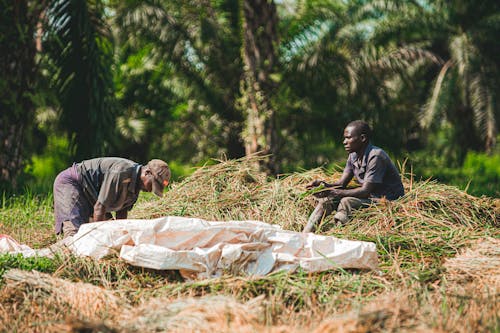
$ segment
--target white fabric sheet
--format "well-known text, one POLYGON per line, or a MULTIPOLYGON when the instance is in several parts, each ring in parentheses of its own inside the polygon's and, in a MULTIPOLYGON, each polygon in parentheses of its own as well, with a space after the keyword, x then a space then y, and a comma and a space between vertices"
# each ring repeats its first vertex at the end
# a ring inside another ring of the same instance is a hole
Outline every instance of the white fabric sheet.
POLYGON ((0 253, 21 254, 26 257, 34 256, 36 253, 36 251, 32 249, 28 246, 26 245, 20 244, 15 240, 8 235, 2 234, 0 234, 0 253))
POLYGON ((281 270, 293 271, 300 267, 305 271, 314 272, 337 268, 377 269, 378 265, 375 243, 345 240, 327 236, 282 230, 279 226, 256 221, 207 221, 201 219, 169 216, 151 220, 121 220, 83 224, 68 246, 77 255, 101 258, 114 252, 131 265, 155 269, 178 269, 186 276, 192 278, 202 278, 218 276, 225 272, 234 272, 259 276, 281 270))

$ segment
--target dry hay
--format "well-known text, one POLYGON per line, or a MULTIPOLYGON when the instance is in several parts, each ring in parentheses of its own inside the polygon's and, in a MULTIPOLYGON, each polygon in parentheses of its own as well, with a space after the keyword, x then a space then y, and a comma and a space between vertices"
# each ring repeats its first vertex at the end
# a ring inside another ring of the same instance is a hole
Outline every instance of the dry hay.
POLYGON ((444 284, 438 288, 422 290, 415 286, 411 286, 407 289, 383 294, 366 304, 360 309, 328 318, 313 326, 313 333, 333 333, 337 332, 348 333, 393 332, 458 332, 463 333, 489 331, 493 331, 499 314, 498 296, 492 295, 485 297, 471 297, 473 290, 465 289, 466 294, 456 294, 455 287, 444 284))
POLYGON ((363 309, 356 311, 352 311, 348 313, 335 316, 324 320, 314 329, 313 333, 334 333, 338 332, 347 333, 357 333, 380 332, 395 330, 402 331, 406 328, 411 327, 412 331, 417 331, 417 328, 412 317, 411 317, 408 300, 408 295, 392 293, 379 298, 367 305, 363 309))
POLYGON ((311 207, 315 202, 312 198, 303 198, 302 195, 305 190, 305 185, 315 179, 327 177, 322 170, 317 169, 302 173, 296 173, 274 179, 267 178, 265 174, 258 170, 255 163, 256 157, 225 161, 218 164, 200 168, 189 177, 180 183, 174 184, 164 198, 137 204, 130 214, 135 218, 154 218, 167 215, 187 216, 201 218, 208 220, 257 220, 281 225, 284 229, 300 231, 305 224, 311 207))
POLYGON ((474 246, 453 258, 447 260, 445 264, 446 272, 440 280, 422 290, 420 285, 410 285, 408 288, 380 295, 361 309, 323 320, 315 329, 315 333, 332 333, 336 332, 359 333, 392 331, 405 332, 463 332, 463 333, 495 330, 500 312, 500 305, 498 301, 498 290, 500 278, 500 240, 491 238, 478 240, 474 246))
POLYGON ((113 332, 106 329, 105 321, 112 320, 123 308, 123 301, 111 292, 87 283, 76 283, 53 277, 48 274, 11 269, 3 275, 6 285, 0 290, 0 296, 3 300, 0 309, 0 331, 5 332, 17 331, 23 332, 113 332), (89 330, 89 326, 95 329, 89 330))
POLYGON ((447 259, 444 265, 447 271, 446 277, 448 281, 457 284, 471 283, 480 287, 486 287, 490 290, 494 291, 500 289, 500 239, 488 238, 478 240, 474 246, 464 251, 460 254, 453 258, 447 259))
POLYGON ((176 332, 252 332, 258 331, 271 332, 292 332, 290 327, 265 328, 262 322, 263 318, 262 297, 257 298, 244 303, 236 301, 233 297, 223 296, 206 296, 197 298, 183 298, 172 301, 166 298, 154 298, 139 307, 129 314, 125 326, 135 331, 176 332))
MULTIPOLYGON (((223 161, 218 164, 202 167, 180 183, 173 184, 165 198, 139 203, 131 212, 134 218, 153 218, 169 215, 196 217, 211 220, 258 220, 279 225, 288 230, 301 231, 315 204, 313 196, 305 196, 305 185, 316 179, 338 179, 339 173, 329 174, 320 168, 301 173, 294 173, 273 179, 266 177, 255 165, 255 157, 236 160, 223 161)), ((407 194, 402 198, 394 202, 385 201, 357 214, 350 225, 350 231, 355 229, 365 234, 376 234, 384 230, 393 229, 413 231, 430 225, 430 230, 436 226, 440 227, 461 226, 471 228, 481 227, 487 224, 499 226, 500 211, 492 198, 476 198, 454 187, 427 181, 419 183, 407 178, 403 179, 407 194)), ((328 230, 330 217, 326 217, 323 232, 328 230)))
MULTIPOLYGON (((239 290, 227 279, 220 282, 220 289, 205 287, 208 293, 227 293, 247 300, 269 289, 280 289, 275 295, 268 291, 268 300, 277 311, 263 311, 260 302, 241 303, 232 297, 209 296, 194 299, 185 296, 197 294, 194 287, 164 289, 168 297, 155 298, 135 308, 105 289, 83 284, 79 285, 58 279, 48 282, 46 274, 30 279, 33 283, 8 280, 0 295, 5 299, 0 305, 0 319, 18 317, 23 321, 43 322, 51 327, 40 331, 106 331, 150 331, 154 330, 177 331, 236 331, 291 332, 309 328, 315 332, 444 331, 464 332, 491 329, 499 312, 497 299, 498 273, 498 240, 487 238, 474 249, 446 262, 444 276, 442 272, 443 258, 450 257, 479 237, 499 235, 499 201, 487 198, 475 198, 456 188, 432 182, 414 182, 410 179, 403 179, 407 194, 397 201, 380 203, 358 212, 346 227, 338 227, 330 225, 331 217, 327 217, 319 231, 346 238, 376 241, 382 264, 387 273, 375 282, 368 274, 352 275, 352 283, 360 283, 359 294, 335 275, 313 276, 300 280, 271 278, 262 286, 245 282, 239 290), (409 276, 433 270, 438 273, 424 281, 409 276), (362 308, 347 313, 356 303, 348 299, 362 296, 362 308), (328 311, 328 306, 316 300, 319 296, 329 301, 336 310, 328 311), (263 321, 283 323, 289 326, 265 327, 263 321), (96 294, 90 298, 73 289, 80 289, 96 294), (291 281, 296 284, 275 285, 276 281, 291 281), (68 316, 79 312, 85 315, 76 319, 68 316), (351 292, 335 294, 338 288, 351 292), (283 314, 289 315, 290 321, 282 320, 283 314), (95 312, 95 302, 103 311, 95 312), (313 320, 326 318, 320 325, 313 320), (497 285, 496 289, 484 289, 490 285, 497 285), (331 286, 323 291, 320 286, 331 286), (310 317, 301 323, 307 313, 310 317), (373 302, 365 300, 375 296, 373 302)), ((305 185, 315 179, 336 179, 340 174, 330 175, 319 169, 270 179, 256 169, 254 159, 241 159, 203 167, 180 183, 174 184, 165 198, 138 203, 131 213, 133 218, 153 218, 168 215, 197 217, 209 220, 258 220, 281 225, 284 229, 301 231, 316 202, 311 196, 304 196, 305 185)), ((116 288, 114 283, 106 284, 106 276, 102 285, 116 288)), ((131 280, 141 288, 147 283, 131 280)), ((92 274, 101 277, 101 273, 88 270, 92 274)), ((18 322, 15 327, 27 327, 18 322)), ((156 290, 166 285, 159 283, 156 290)))
POLYGON ((123 309, 123 302, 111 292, 102 288, 86 283, 79 282, 75 283, 54 277, 50 275, 34 271, 29 272, 16 269, 12 269, 4 273, 3 277, 7 283, 3 290, 4 296, 12 301, 32 298, 35 303, 40 300, 46 304, 50 304, 55 308, 64 309, 68 314, 78 314, 88 318, 101 318, 114 317, 117 313, 123 309))
POLYGON ((14 269, 4 273, 6 284, 2 291, 2 299, 8 299, 0 309, 0 316, 2 320, 1 331, 9 331, 14 329, 8 325, 13 316, 24 316, 24 323, 16 323, 20 331, 26 328, 26 324, 30 330, 53 332, 153 332, 253 332, 257 331, 270 332, 292 332, 292 328, 283 326, 267 328, 263 325, 264 309, 262 305, 263 297, 256 298, 242 304, 232 297, 226 296, 208 296, 196 298, 189 297, 172 300, 168 298, 153 298, 134 308, 125 300, 104 289, 85 283, 67 281, 34 271, 30 272, 14 269), (53 312, 54 316, 50 322, 43 316, 53 312), (31 312, 31 316, 19 313, 24 310, 31 312))
POLYGON ((377 234, 389 230, 393 230, 406 233, 410 232, 421 233, 425 231, 440 230, 450 228, 466 228, 470 229, 481 228, 487 225, 500 227, 499 212, 494 203, 494 199, 474 197, 455 187, 446 185, 431 181, 411 183, 405 181, 405 196, 395 201, 383 201, 379 204, 370 206, 371 208, 358 211, 351 226, 367 234, 377 234))

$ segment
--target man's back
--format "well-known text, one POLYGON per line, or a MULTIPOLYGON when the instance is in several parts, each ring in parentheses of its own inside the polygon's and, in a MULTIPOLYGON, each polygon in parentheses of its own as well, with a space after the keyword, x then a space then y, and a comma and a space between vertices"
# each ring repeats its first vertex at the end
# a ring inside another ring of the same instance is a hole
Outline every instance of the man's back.
POLYGON ((82 178, 82 182, 92 204, 97 201, 106 206, 108 211, 116 211, 133 205, 137 199, 139 192, 139 188, 137 188, 137 178, 139 174, 141 165, 130 160, 116 157, 106 157, 102 158, 96 158, 83 161, 77 165, 78 170, 82 178))

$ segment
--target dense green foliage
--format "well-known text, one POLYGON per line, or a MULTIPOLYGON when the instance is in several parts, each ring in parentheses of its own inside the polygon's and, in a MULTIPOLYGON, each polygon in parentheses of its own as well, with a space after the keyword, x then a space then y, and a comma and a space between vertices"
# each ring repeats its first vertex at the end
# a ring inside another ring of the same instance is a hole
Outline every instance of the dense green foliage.
POLYGON ((230 0, 212 1, 144 1, 58 0, 36 1, 16 2, 19 11, 8 2, 2 2, 1 51, 15 61, 16 75, 5 61, 0 80, 1 136, 0 158, 1 188, 30 186, 37 191, 49 191, 51 181, 59 171, 73 161, 101 155, 117 155, 144 162, 151 158, 164 158, 180 170, 174 176, 188 175, 190 166, 203 164, 212 158, 237 158, 258 150, 273 153, 274 172, 287 172, 324 165, 342 164, 346 157, 341 145, 343 129, 347 122, 358 118, 367 120, 374 129, 373 143, 389 151, 394 158, 412 169, 417 177, 434 177, 469 189, 472 193, 498 196, 497 142, 500 113, 498 102, 500 7, 498 1, 489 0, 478 3, 470 0, 434 1, 311 0, 266 2, 230 0), (265 24, 258 20, 266 15, 270 17, 265 24))
POLYGON ((0 5, 0 54, 2 54, 0 64, 0 189, 11 189, 16 187, 16 181, 21 172, 23 166, 33 152, 40 148, 36 144, 40 139, 40 132, 35 130, 34 119, 37 101, 40 97, 37 90, 37 81, 38 71, 34 57, 36 53, 34 37, 37 19, 43 7, 43 2, 38 3, 29 1, 15 1, 1 0, 0 5))
POLYGON ((51 1, 46 9, 47 23, 47 29, 43 45, 47 69, 50 74, 50 80, 58 100, 61 111, 58 123, 70 140, 71 144, 75 146, 73 157, 78 160, 104 153, 114 132, 114 115, 112 103, 114 96, 112 69, 113 61, 113 48, 109 28, 103 18, 104 8, 102 1, 70 0, 63 1, 51 1))

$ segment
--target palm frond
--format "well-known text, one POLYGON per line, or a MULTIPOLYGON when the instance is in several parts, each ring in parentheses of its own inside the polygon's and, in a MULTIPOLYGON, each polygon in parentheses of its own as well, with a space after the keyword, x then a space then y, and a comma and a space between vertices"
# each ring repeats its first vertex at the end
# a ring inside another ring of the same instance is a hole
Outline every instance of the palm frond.
POLYGON ((443 66, 440 71, 435 83, 434 88, 430 100, 421 115, 420 122, 423 128, 428 128, 431 124, 435 117, 437 113, 437 104, 443 85, 444 80, 447 73, 449 69, 453 64, 452 60, 448 60, 443 66))
POLYGON ((479 74, 475 75, 471 81, 469 86, 471 98, 471 104, 474 114, 475 127, 477 128, 481 138, 485 144, 485 150, 489 152, 496 142, 497 130, 497 124, 494 109, 495 106, 493 102, 493 94, 488 86, 485 82, 483 75, 479 74))
POLYGON ((75 140, 73 143, 76 147, 76 158, 86 158, 102 154, 106 143, 112 133, 111 129, 113 120, 112 99, 114 87, 111 71, 113 56, 113 48, 108 29, 103 18, 103 7, 99 1, 92 4, 82 0, 55 0, 50 3, 47 11, 48 29, 46 43, 46 51, 51 57, 55 70, 52 74, 52 83, 59 93, 62 110, 61 124, 75 140))
POLYGON ((406 69, 416 62, 426 62, 434 64, 442 64, 443 60, 434 53, 424 49, 410 46, 403 46, 385 53, 373 61, 367 64, 368 66, 385 70, 391 70, 395 72, 402 69, 406 69))
POLYGON ((146 132, 146 121, 143 119, 138 119, 127 117, 121 116, 116 119, 116 125, 119 132, 123 137, 137 143, 141 142, 146 132))
POLYGON ((406 11, 398 11, 386 13, 381 17, 377 18, 376 24, 374 24, 370 39, 375 45, 388 45, 396 43, 403 43, 410 44, 432 39, 445 39, 450 32, 450 26, 443 18, 441 12, 434 12, 429 10, 425 11, 416 11, 412 10, 406 11))
POLYGON ((451 56, 457 67, 459 73, 462 77, 468 69, 468 66, 470 66, 470 60, 471 46, 468 39, 467 34, 463 33, 453 37, 450 43, 450 50, 451 56))

